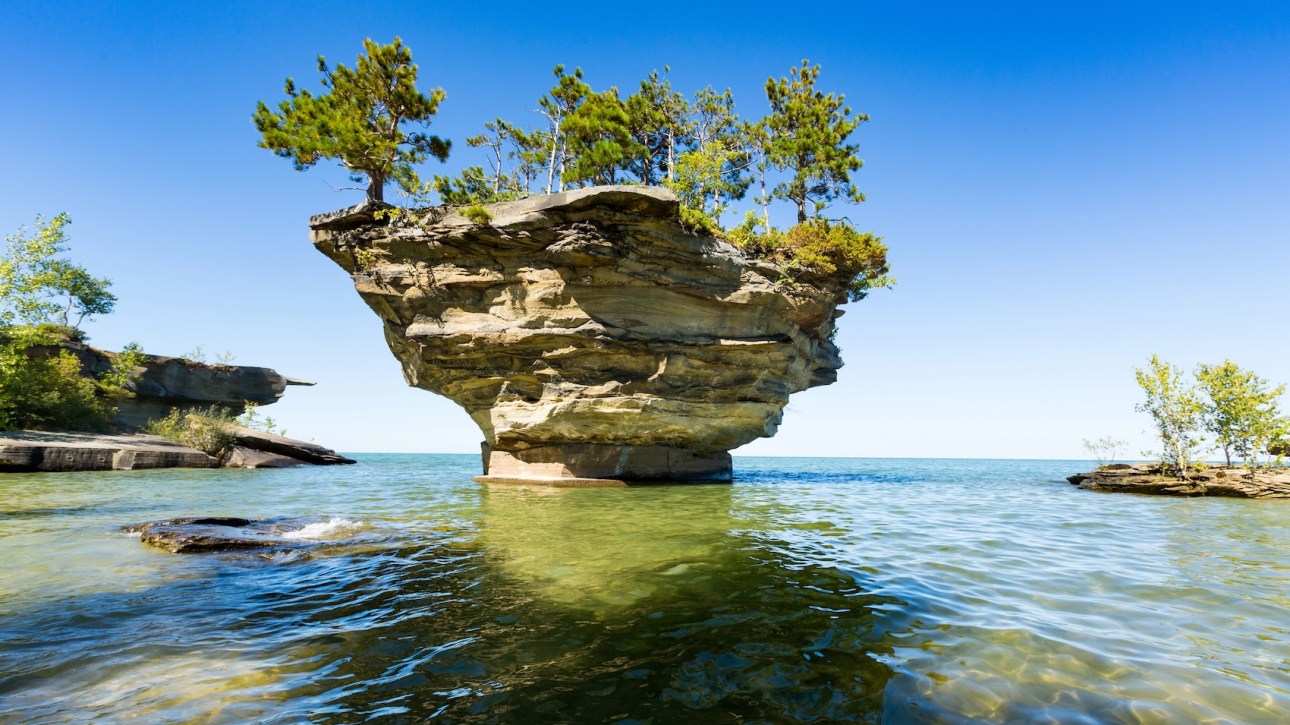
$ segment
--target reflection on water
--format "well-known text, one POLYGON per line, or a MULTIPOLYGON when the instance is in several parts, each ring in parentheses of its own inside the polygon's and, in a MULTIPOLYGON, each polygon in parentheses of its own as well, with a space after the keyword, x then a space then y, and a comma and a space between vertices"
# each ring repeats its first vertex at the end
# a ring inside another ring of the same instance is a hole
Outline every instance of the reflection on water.
POLYGON ((0 476, 0 721, 58 722, 90 718, 217 722, 389 720, 467 722, 557 721, 1040 722, 1272 722, 1290 707, 1290 520, 1285 502, 1177 501, 1079 491, 1059 481, 1077 463, 743 459, 737 484, 625 489, 482 488, 470 481, 476 457, 374 456, 344 469, 0 476), (175 556, 147 548, 118 530, 122 523, 187 514, 305 518, 310 546, 289 552, 175 556))

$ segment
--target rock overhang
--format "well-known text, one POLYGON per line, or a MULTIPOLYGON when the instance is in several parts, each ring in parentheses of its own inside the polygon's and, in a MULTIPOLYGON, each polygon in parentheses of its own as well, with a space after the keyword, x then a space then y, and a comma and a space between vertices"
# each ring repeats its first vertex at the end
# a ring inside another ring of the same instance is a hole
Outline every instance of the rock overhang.
POLYGON ((489 451, 507 461, 507 476, 513 479, 562 452, 576 450, 559 476, 685 479, 686 472, 648 463, 670 460, 645 449, 680 451, 709 461, 695 479, 730 478, 728 450, 776 432, 790 393, 834 381, 841 360, 831 334, 845 291, 831 285, 792 282, 773 264, 748 257, 724 240, 692 233, 679 223, 677 198, 665 188, 617 186, 594 187, 487 206, 490 220, 482 225, 450 207, 392 213, 367 204, 311 218, 311 236, 316 248, 349 272, 361 297, 381 319, 390 348, 402 364, 407 382, 457 401, 480 427, 489 451), (604 465, 610 450, 632 463, 629 476, 604 465))

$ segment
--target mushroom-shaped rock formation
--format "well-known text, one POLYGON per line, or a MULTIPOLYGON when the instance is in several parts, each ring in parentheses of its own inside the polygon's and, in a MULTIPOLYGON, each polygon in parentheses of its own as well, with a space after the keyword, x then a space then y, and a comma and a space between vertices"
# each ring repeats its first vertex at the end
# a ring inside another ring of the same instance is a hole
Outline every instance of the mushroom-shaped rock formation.
POLYGON ((408 384, 446 396, 463 407, 484 433, 484 481, 539 480, 566 485, 590 485, 598 481, 730 480, 732 474, 729 450, 775 432, 791 393, 833 382, 842 363, 831 337, 847 280, 787 276, 779 266, 747 257, 723 240, 690 232, 679 222, 677 197, 663 188, 621 187, 589 188, 487 206, 488 217, 447 206, 399 214, 365 205, 311 218, 314 246, 350 273, 361 297, 382 320, 390 349, 401 362, 408 384))

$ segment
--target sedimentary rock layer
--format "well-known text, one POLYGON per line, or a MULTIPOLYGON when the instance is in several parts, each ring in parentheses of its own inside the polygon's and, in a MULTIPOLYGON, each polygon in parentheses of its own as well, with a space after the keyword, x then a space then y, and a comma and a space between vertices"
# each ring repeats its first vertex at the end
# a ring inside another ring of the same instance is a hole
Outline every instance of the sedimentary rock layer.
POLYGON ((611 477, 729 478, 727 451, 759 437, 774 435, 790 393, 833 382, 841 361, 831 337, 844 292, 838 285, 789 279, 779 267, 746 257, 725 241, 689 232, 679 223, 676 197, 664 189, 637 187, 598 187, 489 206, 490 222, 476 223, 448 206, 401 214, 361 206, 311 219, 314 246, 350 273, 361 297, 382 320, 387 341, 409 384, 446 396, 462 406, 482 430, 490 458, 518 471, 527 458, 567 476, 601 475, 608 451, 628 459, 662 461, 662 467, 627 465, 611 477), (686 457, 710 461, 697 475, 684 473, 686 457), (632 451, 636 446, 674 450, 673 455, 632 451), (562 457, 572 444, 580 454, 562 457))
MULTIPOLYGON (((112 422, 114 430, 130 432, 139 430, 151 420, 165 417, 174 409, 185 410, 218 407, 233 415, 241 415, 247 404, 266 405, 279 401, 288 385, 313 385, 312 382, 285 377, 272 369, 263 367, 200 363, 180 358, 147 354, 141 368, 136 370, 127 386, 136 394, 119 403, 117 413, 112 422)), ((110 369, 113 359, 118 353, 100 350, 78 342, 68 341, 60 345, 81 359, 83 374, 97 376, 110 369)))

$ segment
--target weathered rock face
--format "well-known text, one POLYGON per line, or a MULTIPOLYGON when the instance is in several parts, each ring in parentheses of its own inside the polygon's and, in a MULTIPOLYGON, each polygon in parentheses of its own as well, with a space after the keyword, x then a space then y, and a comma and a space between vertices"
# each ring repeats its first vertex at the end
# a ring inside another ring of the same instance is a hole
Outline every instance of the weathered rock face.
POLYGON ((490 206, 491 222, 478 225, 446 206, 423 211, 424 219, 386 219, 361 206, 311 219, 314 246, 349 272, 362 299, 381 317, 390 349, 401 362, 409 384, 446 396, 463 407, 485 434, 485 471, 495 476, 694 479, 729 479, 729 449, 775 433, 790 393, 833 382, 842 360, 830 339, 844 292, 838 284, 813 279, 788 283, 779 267, 747 258, 724 241, 687 232, 679 223, 676 197, 664 189, 638 187, 597 187, 490 206))
MULTIPOLYGON (((166 417, 173 409, 190 410, 215 406, 239 416, 248 402, 258 405, 269 405, 280 399, 288 385, 313 385, 312 382, 288 378, 269 368, 259 367, 200 363, 179 358, 148 354, 128 386, 135 392, 135 396, 120 402, 117 413, 112 422, 114 429, 125 432, 139 431, 150 420, 166 417)), ((83 374, 97 376, 109 370, 116 353, 101 350, 69 340, 60 346, 76 355, 81 361, 83 374)))

